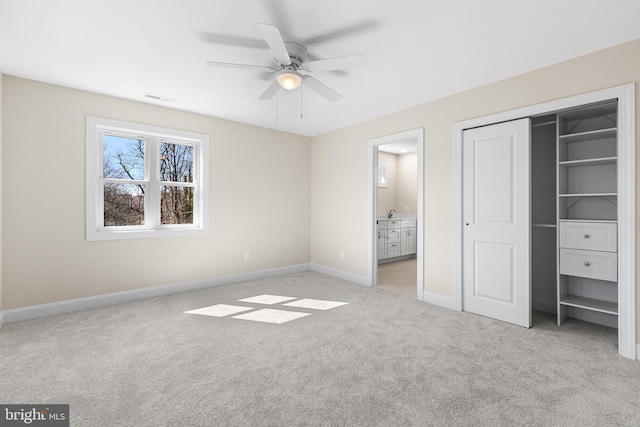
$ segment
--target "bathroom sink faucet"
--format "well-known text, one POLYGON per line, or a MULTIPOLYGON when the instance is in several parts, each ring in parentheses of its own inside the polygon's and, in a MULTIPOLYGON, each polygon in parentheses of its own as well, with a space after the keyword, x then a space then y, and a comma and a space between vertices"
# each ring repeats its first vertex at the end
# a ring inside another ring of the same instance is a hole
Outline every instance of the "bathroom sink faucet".
POLYGON ((392 218, 393 214, 397 211, 395 209, 391 209, 389 212, 387 217, 390 218, 392 218))

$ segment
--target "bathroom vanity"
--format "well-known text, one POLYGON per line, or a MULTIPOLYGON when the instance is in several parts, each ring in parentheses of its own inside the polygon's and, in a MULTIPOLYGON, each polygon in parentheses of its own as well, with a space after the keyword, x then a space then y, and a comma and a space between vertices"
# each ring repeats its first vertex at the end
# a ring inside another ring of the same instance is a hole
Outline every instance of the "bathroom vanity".
POLYGON ((414 219, 386 218, 381 218, 377 220, 377 255, 379 262, 391 262, 409 258, 416 255, 417 250, 417 238, 416 225, 417 221, 414 219))

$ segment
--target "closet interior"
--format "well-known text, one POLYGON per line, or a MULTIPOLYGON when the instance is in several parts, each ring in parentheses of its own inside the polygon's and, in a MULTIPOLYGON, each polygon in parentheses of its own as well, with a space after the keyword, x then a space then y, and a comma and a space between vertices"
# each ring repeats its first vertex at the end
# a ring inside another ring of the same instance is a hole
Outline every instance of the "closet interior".
POLYGON ((533 309, 557 314, 557 321, 559 326, 569 317, 616 328, 618 324, 617 245, 618 238, 617 213, 617 166, 618 158, 617 99, 616 99, 531 118, 531 291, 533 309))

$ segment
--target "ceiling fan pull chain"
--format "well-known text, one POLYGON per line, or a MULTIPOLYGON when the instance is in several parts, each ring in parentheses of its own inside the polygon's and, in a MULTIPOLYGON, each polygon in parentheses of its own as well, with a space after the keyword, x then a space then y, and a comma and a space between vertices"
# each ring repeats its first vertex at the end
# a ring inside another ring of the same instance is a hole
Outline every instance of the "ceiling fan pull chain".
POLYGON ((276 96, 276 123, 280 122, 279 121, 279 101, 278 103, 279 98, 277 94, 276 96))
POLYGON ((300 87, 300 118, 303 118, 303 89, 304 88, 300 87))

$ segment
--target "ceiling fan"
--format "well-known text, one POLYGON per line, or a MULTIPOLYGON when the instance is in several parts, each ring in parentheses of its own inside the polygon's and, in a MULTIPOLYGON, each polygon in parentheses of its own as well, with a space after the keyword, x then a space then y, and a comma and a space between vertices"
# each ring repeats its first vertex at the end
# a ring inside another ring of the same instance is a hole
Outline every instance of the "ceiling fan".
POLYGON ((332 71, 365 66, 367 62, 365 56, 361 54, 352 55, 328 59, 307 61, 307 48, 300 43, 284 41, 278 28, 269 24, 261 23, 257 24, 275 59, 275 67, 212 61, 206 61, 206 65, 218 67, 257 70, 271 73, 275 73, 276 77, 258 99, 265 100, 271 99, 280 89, 295 90, 302 84, 332 102, 336 102, 341 99, 342 95, 308 74, 304 74, 300 72, 332 71))

